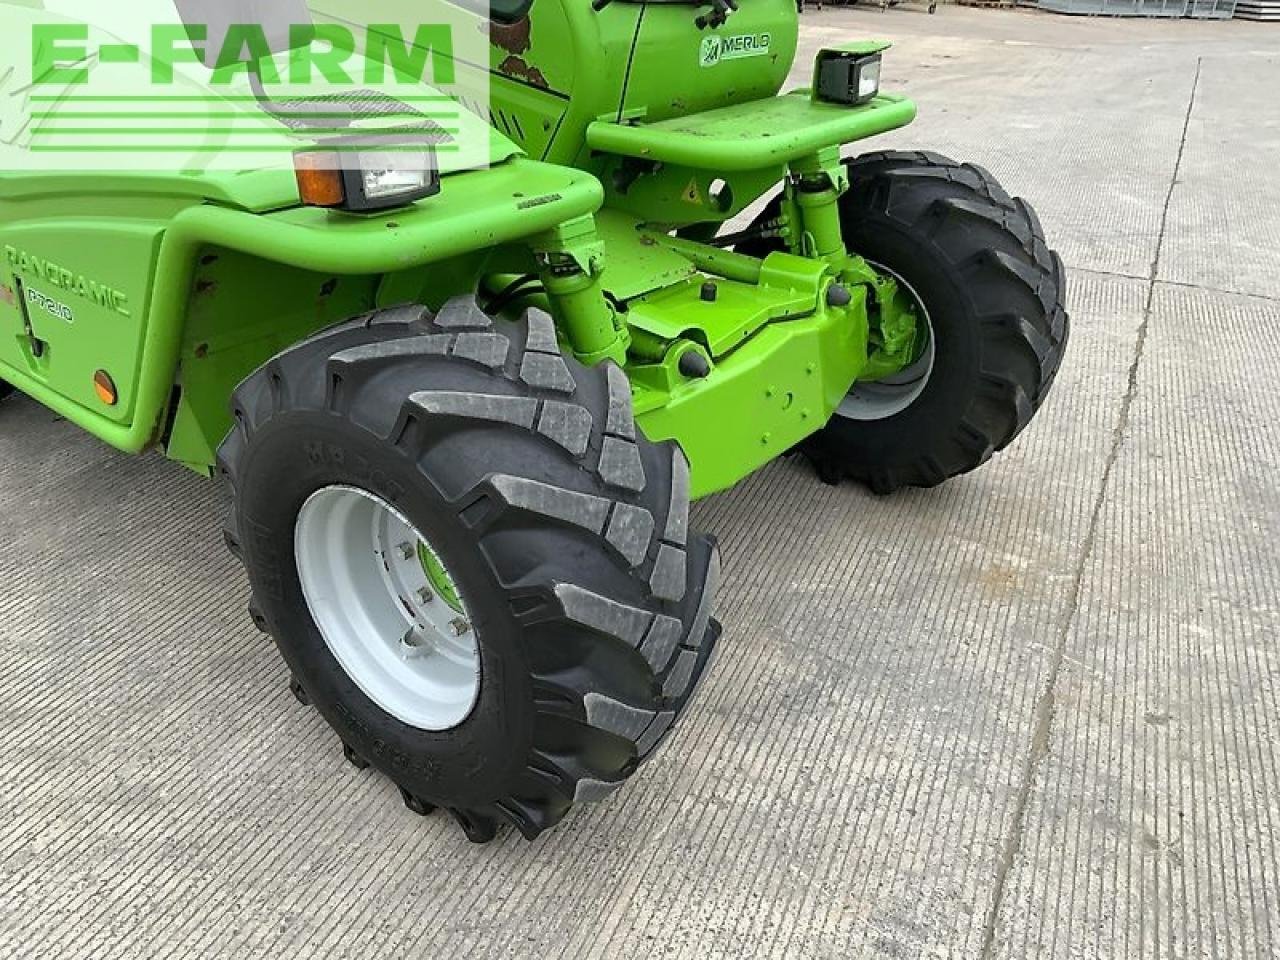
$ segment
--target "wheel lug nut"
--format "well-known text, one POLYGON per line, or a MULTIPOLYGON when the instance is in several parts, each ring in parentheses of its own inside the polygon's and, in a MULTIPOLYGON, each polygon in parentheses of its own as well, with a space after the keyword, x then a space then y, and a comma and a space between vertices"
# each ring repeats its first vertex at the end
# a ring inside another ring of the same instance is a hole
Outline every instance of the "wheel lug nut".
POLYGON ((465 619, 457 618, 452 621, 452 626, 455 633, 459 637, 463 636, 469 632, 471 628, 470 624, 465 619))
POLYGON ((420 601, 426 605, 434 601, 434 593, 428 588, 422 588, 417 595, 420 601))
POLYGON ((397 548, 399 551, 403 559, 407 560, 412 559, 416 552, 414 546, 410 543, 406 541, 399 544, 397 548))
POLYGON ((424 652, 428 645, 427 637, 416 629, 411 629, 401 638, 401 649, 406 658, 418 656, 424 652))

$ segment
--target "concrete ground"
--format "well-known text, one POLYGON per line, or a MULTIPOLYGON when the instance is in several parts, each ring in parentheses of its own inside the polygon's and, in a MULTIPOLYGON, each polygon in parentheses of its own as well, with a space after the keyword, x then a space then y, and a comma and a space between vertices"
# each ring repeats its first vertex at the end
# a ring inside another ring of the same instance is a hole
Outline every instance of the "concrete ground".
POLYGON ((118 457, 23 399, 0 409, 0 952, 9 957, 683 957, 1265 958, 1280 954, 1280 279, 1280 28, 1261 24, 1077 20, 1020 12, 904 7, 886 13, 833 10, 805 14, 803 63, 820 42, 870 34, 895 38, 886 81, 920 98, 921 121, 875 146, 926 147, 980 162, 1035 204, 1070 269, 1074 343, 1053 398, 1027 435, 986 469, 938 490, 876 499, 854 487, 824 488, 801 464, 781 462, 695 512, 725 545, 724 650, 697 706, 664 752, 630 787, 530 846, 512 835, 477 849, 448 821, 410 815, 383 779, 350 769, 321 720, 289 697, 284 668, 245 618, 246 585, 219 541, 217 491, 162 460, 118 457))

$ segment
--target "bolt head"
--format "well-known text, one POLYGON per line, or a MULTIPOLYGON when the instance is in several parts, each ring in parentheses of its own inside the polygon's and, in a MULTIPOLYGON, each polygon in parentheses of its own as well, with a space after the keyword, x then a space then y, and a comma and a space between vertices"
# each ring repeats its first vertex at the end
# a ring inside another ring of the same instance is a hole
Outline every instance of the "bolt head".
POLYGON ((828 306, 835 308, 847 307, 852 301, 852 295, 848 288, 840 284, 832 284, 827 291, 826 299, 828 306))
POLYGON ((402 636, 400 646, 402 657, 406 659, 416 658, 430 651, 430 639, 417 629, 410 629, 402 636))

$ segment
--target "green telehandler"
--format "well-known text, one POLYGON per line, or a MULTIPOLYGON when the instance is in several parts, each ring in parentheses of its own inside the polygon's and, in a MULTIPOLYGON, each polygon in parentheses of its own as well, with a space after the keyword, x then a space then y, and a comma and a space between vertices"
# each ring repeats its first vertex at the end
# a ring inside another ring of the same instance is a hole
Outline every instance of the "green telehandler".
MULTIPOLYGON (((1064 270, 1028 204, 1008 196, 983 168, 916 151, 855 154, 848 145, 910 124, 915 105, 879 88, 886 43, 856 42, 819 51, 807 88, 781 93, 797 53, 795 0, 503 0, 458 10, 487 34, 488 62, 456 58, 447 69, 488 83, 490 103, 449 136, 481 138, 488 163, 457 166, 416 99, 366 91, 305 102, 272 98, 265 60, 298 52, 349 21, 349 3, 220 3, 220 27, 200 2, 175 2, 196 54, 216 68, 214 33, 258 23, 269 47, 248 72, 255 95, 213 100, 297 145, 287 166, 234 170, 0 172, 0 380, 124 452, 155 450, 227 486, 225 540, 249 575, 252 621, 279 646, 297 698, 320 711, 354 765, 380 770, 417 814, 445 808, 476 843, 506 823, 530 839, 624 783, 669 736, 704 676, 721 632, 712 612, 720 566, 715 542, 689 528, 690 501, 728 488, 780 455, 804 456, 825 483, 853 479, 884 495, 904 486, 931 487, 980 466, 1018 437, 1047 397, 1068 341, 1064 270), (340 165, 322 162, 373 131, 403 149, 349 150, 340 165)), ((8 43, 54 15, 25 3, 0 7, 8 43)), ((377 22, 381 0, 366 0, 360 18, 377 22)), ((416 62, 408 42, 396 62, 416 62)))

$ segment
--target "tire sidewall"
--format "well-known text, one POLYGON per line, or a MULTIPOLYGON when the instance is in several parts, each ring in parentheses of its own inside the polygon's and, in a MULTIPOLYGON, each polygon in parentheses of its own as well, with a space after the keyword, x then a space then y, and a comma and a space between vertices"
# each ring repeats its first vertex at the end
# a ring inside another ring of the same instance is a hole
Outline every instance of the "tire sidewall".
POLYGON ((533 715, 532 691, 517 624, 480 552, 474 535, 406 453, 343 418, 301 410, 274 418, 260 430, 245 459, 237 493, 241 527, 253 589, 288 666, 341 737, 355 752, 409 790, 428 794, 451 806, 479 806, 504 796, 527 763, 533 715), (341 668, 311 615, 298 575, 294 541, 297 516, 315 492, 333 485, 352 486, 378 496, 399 510, 429 542, 444 562, 467 605, 480 652, 481 680, 477 702, 463 723, 444 731, 425 731, 405 724, 376 705, 341 668), (267 580, 262 571, 276 571, 267 580))

